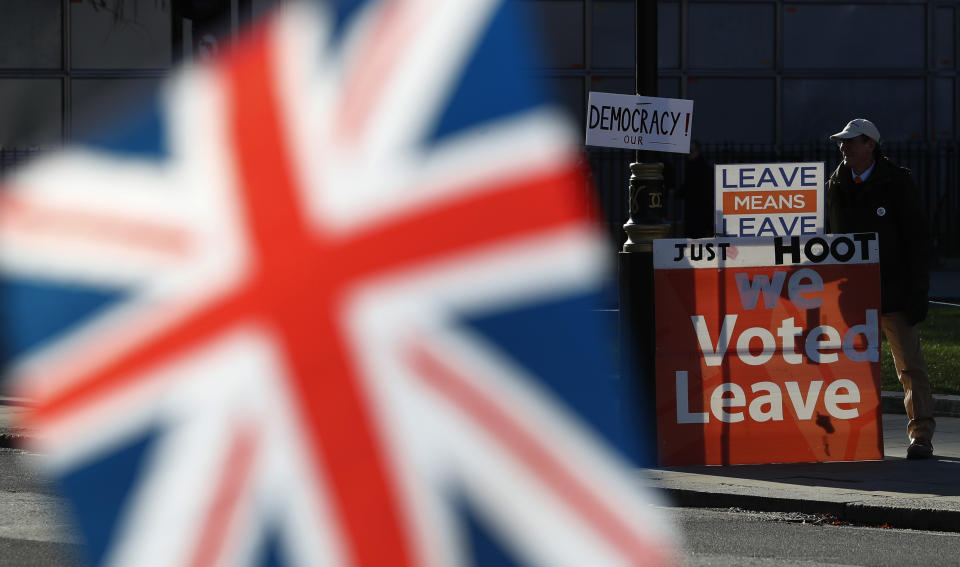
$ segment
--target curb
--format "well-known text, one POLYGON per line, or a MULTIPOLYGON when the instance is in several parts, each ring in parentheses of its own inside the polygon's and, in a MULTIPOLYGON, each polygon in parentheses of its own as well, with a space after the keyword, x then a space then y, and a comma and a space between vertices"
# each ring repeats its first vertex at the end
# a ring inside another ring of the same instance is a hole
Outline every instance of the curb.
POLYGON ((33 404, 29 399, 6 396, 0 396, 0 449, 25 449, 30 443, 32 436, 32 432, 12 425, 11 420, 12 415, 33 404))
POLYGON ((858 502, 842 502, 801 498, 778 497, 710 492, 703 492, 689 489, 669 488, 659 488, 675 507, 706 508, 737 508, 760 512, 799 512, 804 514, 819 515, 827 514, 839 520, 861 525, 917 530, 949 532, 960 532, 960 511, 875 505, 858 502))
MULTIPOLYGON (((946 395, 934 395, 934 417, 960 417, 960 396, 946 395)), ((903 403, 903 392, 882 391, 881 394, 881 410, 883 414, 904 414, 906 413, 903 403)))
POLYGON ((28 436, 15 433, 0 433, 0 449, 24 449, 29 442, 28 436))

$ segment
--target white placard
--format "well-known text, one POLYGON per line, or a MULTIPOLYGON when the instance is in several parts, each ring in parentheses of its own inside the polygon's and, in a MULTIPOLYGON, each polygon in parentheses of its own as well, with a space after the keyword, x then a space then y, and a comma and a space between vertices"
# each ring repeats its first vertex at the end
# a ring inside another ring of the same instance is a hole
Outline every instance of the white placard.
POLYGON ((715 233, 733 237, 808 236, 824 233, 824 162, 805 162, 801 163, 773 163, 716 165, 714 174, 715 188, 715 233))
POLYGON ((693 100, 660 98, 597 92, 590 92, 587 113, 586 145, 653 151, 680 153, 689 153, 692 128, 693 100))

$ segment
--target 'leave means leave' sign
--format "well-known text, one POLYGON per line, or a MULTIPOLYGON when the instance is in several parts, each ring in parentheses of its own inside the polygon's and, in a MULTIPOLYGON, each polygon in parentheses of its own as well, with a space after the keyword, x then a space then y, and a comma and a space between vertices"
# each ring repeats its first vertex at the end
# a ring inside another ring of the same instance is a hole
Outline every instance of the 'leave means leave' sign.
POLYGON ((823 234, 824 228, 824 211, 823 200, 824 166, 823 162, 807 163, 732 164, 715 166, 715 232, 726 236, 755 237, 805 235, 823 234))

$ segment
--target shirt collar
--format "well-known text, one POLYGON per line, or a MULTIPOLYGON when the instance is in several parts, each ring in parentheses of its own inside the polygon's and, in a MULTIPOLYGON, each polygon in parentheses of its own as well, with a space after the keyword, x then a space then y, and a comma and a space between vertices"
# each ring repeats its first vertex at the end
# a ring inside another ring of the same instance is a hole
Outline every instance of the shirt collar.
MULTIPOLYGON (((859 175, 863 183, 868 179, 876 165, 876 160, 866 170, 859 175)), ((851 178, 856 178, 857 174, 851 169, 851 178)))

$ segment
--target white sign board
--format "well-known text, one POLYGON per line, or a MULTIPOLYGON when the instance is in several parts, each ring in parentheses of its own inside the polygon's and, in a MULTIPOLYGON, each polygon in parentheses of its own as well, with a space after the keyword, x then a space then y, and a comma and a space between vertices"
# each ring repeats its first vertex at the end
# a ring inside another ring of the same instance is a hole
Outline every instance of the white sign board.
POLYGON ((824 162, 810 162, 804 163, 732 164, 715 166, 715 230, 717 234, 734 237, 806 236, 824 234, 824 162))
MULTIPOLYGON (((762 238, 736 238, 720 237, 709 239, 657 239, 653 241, 653 261, 655 269, 677 269, 774 267, 785 266, 842 265, 873 263, 879 262, 879 243, 877 233, 852 233, 848 234, 762 238)), ((751 292, 760 291, 767 293, 760 283, 749 287, 751 292)))
POLYGON ((586 145, 653 151, 680 153, 689 153, 692 124, 693 100, 658 98, 598 92, 590 92, 589 97, 587 117, 586 145))

